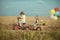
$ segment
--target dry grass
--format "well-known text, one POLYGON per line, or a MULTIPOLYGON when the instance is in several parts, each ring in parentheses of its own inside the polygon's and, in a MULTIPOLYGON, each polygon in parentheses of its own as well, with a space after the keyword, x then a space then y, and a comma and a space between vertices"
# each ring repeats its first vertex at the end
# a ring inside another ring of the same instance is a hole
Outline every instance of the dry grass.
MULTIPOLYGON (((18 23, 17 16, 0 16, 0 24, 4 25, 5 26, 6 25, 10 27, 14 26, 13 25, 13 24, 18 23)), ((51 26, 56 27, 60 27, 60 16, 57 21, 55 21, 51 19, 48 17, 39 17, 39 19, 40 23, 44 23, 43 22, 47 23, 46 27, 53 27, 51 26), (42 20, 43 20, 43 21, 42 22, 42 20)), ((26 19, 27 24, 33 24, 35 21, 35 17, 30 16, 32 17, 27 16, 26 19)))
POLYGON ((0 31, 0 40, 60 40, 60 31, 52 32, 46 32, 34 31, 29 31, 23 30, 25 31, 17 30, 3 30, 5 31, 0 31))
MULTIPOLYGON (((17 22, 17 16, 0 16, 0 23, 4 24, 15 23, 17 22)), ((26 18, 26 22, 31 24, 32 23, 35 21, 35 17, 30 16, 32 17, 27 16, 26 18)), ((48 21, 47 20, 49 21, 49 18, 47 17, 39 17, 40 20, 48 21)))
MULTIPOLYGON (((40 21, 40 23, 42 23, 41 20, 44 20, 42 21, 47 23, 46 28, 43 29, 47 30, 49 31, 44 31, 40 32, 42 31, 38 31, 28 30, 29 31, 23 30, 12 30, 13 26, 13 24, 17 23, 18 21, 17 20, 17 16, 0 16, 0 40, 60 40, 60 30, 59 32, 60 28, 60 16, 59 19, 56 21, 51 20, 49 17, 39 17, 40 21)), ((27 23, 32 24, 33 24, 33 23, 35 20, 35 18, 33 17, 26 17, 26 19, 27 23)))

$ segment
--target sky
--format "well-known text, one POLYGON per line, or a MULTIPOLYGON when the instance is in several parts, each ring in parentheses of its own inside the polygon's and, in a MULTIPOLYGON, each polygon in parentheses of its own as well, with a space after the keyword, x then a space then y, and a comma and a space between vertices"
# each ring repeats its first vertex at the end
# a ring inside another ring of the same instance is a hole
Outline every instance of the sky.
POLYGON ((60 0, 0 0, 0 16, 19 16, 20 12, 23 11, 24 11, 24 13, 28 16, 38 16, 36 15, 41 16, 49 16, 50 14, 50 10, 51 10, 56 7, 58 7, 60 10, 60 0))

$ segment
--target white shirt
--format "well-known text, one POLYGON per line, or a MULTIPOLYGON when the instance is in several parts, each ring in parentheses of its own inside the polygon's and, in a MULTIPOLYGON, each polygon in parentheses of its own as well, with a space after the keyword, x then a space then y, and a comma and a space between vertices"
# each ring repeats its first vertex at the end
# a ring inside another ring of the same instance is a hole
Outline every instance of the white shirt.
POLYGON ((21 20, 20 18, 19 21, 25 22, 25 15, 20 15, 21 20))

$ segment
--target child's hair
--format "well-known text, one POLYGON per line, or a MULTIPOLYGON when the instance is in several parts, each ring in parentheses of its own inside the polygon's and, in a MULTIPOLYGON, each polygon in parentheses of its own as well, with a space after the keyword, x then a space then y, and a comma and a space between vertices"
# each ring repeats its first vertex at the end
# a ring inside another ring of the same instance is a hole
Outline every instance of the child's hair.
POLYGON ((24 15, 24 14, 23 10, 20 14, 20 15, 24 15))

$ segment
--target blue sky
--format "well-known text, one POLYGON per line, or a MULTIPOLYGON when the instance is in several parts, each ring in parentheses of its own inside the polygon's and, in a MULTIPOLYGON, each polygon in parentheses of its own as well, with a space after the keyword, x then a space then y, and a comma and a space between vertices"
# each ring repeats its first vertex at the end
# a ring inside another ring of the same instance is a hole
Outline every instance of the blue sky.
POLYGON ((49 16, 50 14, 50 10, 56 7, 58 7, 60 10, 60 0, 0 0, 0 16, 18 16, 22 10, 23 11, 24 11, 27 16, 34 16, 38 15, 39 16, 49 16))

